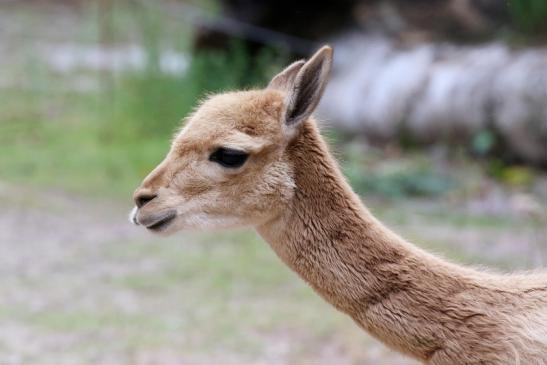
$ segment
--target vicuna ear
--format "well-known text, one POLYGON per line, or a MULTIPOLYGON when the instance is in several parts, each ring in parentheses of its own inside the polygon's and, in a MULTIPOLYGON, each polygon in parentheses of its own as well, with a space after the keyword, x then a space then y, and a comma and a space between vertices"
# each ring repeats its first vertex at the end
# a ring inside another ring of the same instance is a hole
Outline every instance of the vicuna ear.
POLYGON ((300 60, 293 63, 287 67, 281 72, 272 78, 272 79, 268 85, 268 88, 275 89, 287 92, 291 90, 294 84, 294 81, 297 75, 298 71, 304 66, 305 62, 304 60, 300 60))
POLYGON ((309 118, 317 106, 323 94, 327 84, 332 64, 333 53, 332 48, 328 46, 324 46, 312 56, 310 60, 303 64, 298 62, 294 63, 273 79, 270 85, 279 78, 282 78, 285 86, 283 90, 287 92, 285 123, 290 126, 295 125, 309 118))

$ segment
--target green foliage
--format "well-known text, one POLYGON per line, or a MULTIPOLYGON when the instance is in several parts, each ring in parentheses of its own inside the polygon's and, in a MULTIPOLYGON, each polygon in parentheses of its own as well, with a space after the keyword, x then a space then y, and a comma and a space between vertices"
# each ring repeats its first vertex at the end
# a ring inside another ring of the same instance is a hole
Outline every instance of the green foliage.
POLYGON ((149 66, 145 72, 126 75, 122 77, 113 93, 113 107, 115 114, 113 120, 129 122, 121 127, 125 131, 132 131, 141 136, 168 136, 180 122, 181 117, 189 113, 200 98, 209 93, 217 92, 263 85, 271 74, 273 69, 282 62, 280 57, 275 56, 273 52, 266 49, 253 58, 240 43, 233 43, 228 52, 220 51, 206 51, 193 54, 185 73, 178 75, 165 74, 159 71, 159 66, 149 66))
POLYGON ((344 171, 351 184, 357 192, 369 195, 377 195, 389 198, 398 198, 412 196, 437 196, 445 193, 456 187, 456 181, 451 177, 436 170, 426 158, 414 156, 410 158, 385 159, 371 151, 367 151, 368 160, 364 158, 364 153, 360 149, 349 147, 347 153, 347 161, 344 165, 344 171))
POLYGON ((486 155, 492 151, 496 144, 496 138, 492 131, 488 130, 483 130, 478 133, 473 137, 471 145, 472 151, 481 156, 486 155))
MULTIPOLYGON (((5 90, 2 95, 3 108, 0 114, 0 164, 1 178, 81 191, 127 195, 163 157, 167 151, 172 133, 181 124, 180 120, 192 109, 200 97, 209 92, 254 86, 265 81, 281 58, 266 50, 253 58, 241 45, 235 44, 226 52, 204 52, 193 55, 185 72, 177 75, 163 73, 155 66, 147 67, 145 71, 112 75, 98 92, 80 93, 58 91, 61 81, 46 75, 41 80, 39 91, 5 90)), ((105 75, 95 75, 99 81, 105 75)))
POLYGON ((511 16, 516 26, 522 31, 533 35, 534 33, 542 31, 547 31, 547 1, 543 0, 508 0, 508 5, 511 16))
POLYGON ((189 23, 182 21, 180 16, 166 12, 166 7, 156 2, 122 0, 108 3, 104 8, 95 2, 89 4, 80 28, 68 35, 71 41, 84 47, 101 45, 108 49, 129 44, 138 45, 144 52, 145 68, 119 71, 77 69, 68 73, 54 73, 34 54, 28 53, 28 62, 15 66, 13 72, 19 73, 28 89, 13 88, 0 90, 1 108, 0 113, 0 180, 8 180, 73 190, 126 196, 163 157, 167 151, 172 134, 181 125, 181 121, 205 94, 225 90, 246 88, 263 84, 284 61, 283 56, 268 50, 252 55, 239 43, 230 44, 227 51, 193 53, 187 49, 193 35, 189 23), (162 67, 162 57, 167 53, 186 56, 186 67, 179 73, 167 72, 162 67), (91 86, 86 92, 75 91, 75 86, 81 79, 91 86))
POLYGON ((138 69, 116 71, 79 69, 68 72, 54 73, 29 46, 27 62, 13 66, 13 73, 21 75, 25 89, 15 87, 1 90, 2 108, 0 112, 0 179, 99 193, 122 194, 126 196, 163 157, 168 149, 171 136, 182 120, 205 94, 224 90, 246 88, 263 84, 284 61, 283 56, 268 50, 253 55, 239 43, 232 43, 226 51, 192 53, 188 47, 192 38, 191 23, 182 21, 180 15, 170 14, 165 6, 158 2, 123 0, 105 3, 105 8, 94 2, 89 4, 79 28, 67 35, 71 42, 86 47, 124 50, 126 45, 138 45, 143 51, 145 64, 138 69), (168 72, 161 65, 168 53, 185 57, 186 67, 178 73, 168 72), (78 91, 81 79, 90 87, 84 92, 78 91))
POLYGON ((524 187, 532 185, 535 179, 535 171, 530 167, 507 164, 498 159, 493 159, 488 162, 486 170, 490 176, 503 183, 506 185, 514 187, 524 187))

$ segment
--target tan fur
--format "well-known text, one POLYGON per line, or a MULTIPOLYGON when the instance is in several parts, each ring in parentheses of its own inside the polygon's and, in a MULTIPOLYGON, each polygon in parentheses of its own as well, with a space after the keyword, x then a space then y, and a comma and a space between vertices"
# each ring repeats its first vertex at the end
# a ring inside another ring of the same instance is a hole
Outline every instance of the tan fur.
POLYGON ((250 225, 255 227, 283 261, 335 307, 351 316, 359 326, 394 349, 430 365, 547 365, 547 274, 496 275, 459 267, 424 252, 387 229, 370 214, 346 182, 320 134, 311 113, 320 97, 328 76, 332 54, 326 46, 306 63, 296 63, 274 78, 267 89, 228 93, 210 97, 188 119, 186 125, 176 137, 166 158, 144 181, 135 194, 136 198, 150 193, 158 196, 133 212, 133 221, 147 226, 169 211, 176 211, 176 218, 162 233, 170 233, 186 228, 211 228, 250 225), (251 156, 241 168, 227 169, 207 159, 217 147, 228 147, 247 151, 251 156), (313 101, 302 100, 302 92, 313 101))

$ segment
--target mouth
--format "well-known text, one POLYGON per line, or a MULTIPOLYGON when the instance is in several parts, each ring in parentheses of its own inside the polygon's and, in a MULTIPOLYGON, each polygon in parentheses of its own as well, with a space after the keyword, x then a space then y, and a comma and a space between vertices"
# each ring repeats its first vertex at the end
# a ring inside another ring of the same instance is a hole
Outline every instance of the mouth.
POLYGON ((169 211, 164 214, 157 217, 151 219, 147 219, 143 222, 141 219, 140 223, 144 225, 147 229, 151 231, 158 232, 162 231, 166 228, 173 222, 176 217, 176 211, 169 211))

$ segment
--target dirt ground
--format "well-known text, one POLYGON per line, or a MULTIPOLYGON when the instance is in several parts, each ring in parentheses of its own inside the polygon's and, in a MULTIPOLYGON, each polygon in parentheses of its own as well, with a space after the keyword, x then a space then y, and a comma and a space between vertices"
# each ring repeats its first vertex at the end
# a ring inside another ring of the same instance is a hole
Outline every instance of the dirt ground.
MULTIPOLYGON (((29 189, 2 183, 0 197, 3 203, 0 212, 0 294, 0 363, 5 364, 61 365, 152 364, 293 364, 410 365, 415 363, 392 352, 359 330, 350 320, 327 305, 281 263, 263 242, 252 232, 183 233, 168 239, 154 237, 130 225, 126 217, 131 203, 102 201, 58 191, 29 189)), ((425 247, 461 262, 492 265, 508 269, 540 266, 547 249, 545 225, 528 218, 482 214, 480 221, 467 209, 454 208, 447 216, 443 203, 400 202, 387 204, 371 201, 369 205, 388 225, 425 247)))
POLYGON ((0 215, 1 274, 0 279, 0 359, 2 364, 118 364, 377 364, 381 358, 383 364, 411 364, 361 333, 353 323, 326 305, 282 265, 263 243, 252 233, 184 234, 165 240, 153 237, 130 225, 125 217, 130 204, 102 202, 57 191, 37 191, 2 184, 0 197, 4 203, 0 215), (258 267, 247 270, 256 258, 258 267), (245 251, 236 247, 240 239, 245 251))
MULTIPOLYGON (((57 190, 16 185, 4 181, 4 175, 0 173, 0 365, 208 365, 212 364, 263 365, 411 365, 416 363, 392 352, 363 332, 349 319, 325 303, 278 259, 252 230, 206 233, 182 233, 167 239, 152 236, 128 223, 127 216, 132 204, 128 192, 126 200, 113 200, 57 190)), ((547 181, 545 177, 538 194, 512 193, 489 187, 479 196, 417 201, 403 198, 392 201, 365 199, 370 209, 390 227, 419 246, 461 263, 509 270, 545 267, 547 256, 547 181)), ((0 12, 0 52, 6 56, 0 62, 0 88, 26 87, 24 75, 13 71, 12 66, 35 60, 34 54, 50 55, 48 44, 63 44, 81 20, 61 5, 32 1, 33 11, 25 11, 26 2, 7 1, 0 12), (27 28, 41 37, 25 37, 27 28)), ((93 37, 93 24, 84 25, 81 38, 93 37)), ((9 114, 4 119, 11 124, 9 114)))

